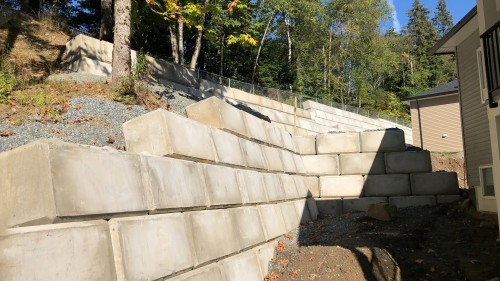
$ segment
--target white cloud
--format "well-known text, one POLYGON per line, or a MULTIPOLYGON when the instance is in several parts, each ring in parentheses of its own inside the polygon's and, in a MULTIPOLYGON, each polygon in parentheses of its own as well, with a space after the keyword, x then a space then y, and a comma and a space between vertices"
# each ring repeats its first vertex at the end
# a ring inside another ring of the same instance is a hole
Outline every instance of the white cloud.
POLYGON ((394 4, 393 0, 387 0, 389 5, 392 9, 392 24, 396 32, 400 32, 401 28, 401 27, 397 14, 396 8, 394 4))

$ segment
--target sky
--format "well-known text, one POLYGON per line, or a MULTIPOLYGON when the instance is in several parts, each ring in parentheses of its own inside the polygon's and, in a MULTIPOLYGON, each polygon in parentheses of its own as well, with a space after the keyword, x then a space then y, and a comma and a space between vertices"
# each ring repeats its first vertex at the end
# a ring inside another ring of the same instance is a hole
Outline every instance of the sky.
MULTIPOLYGON (((392 16, 392 26, 398 31, 407 24, 408 18, 406 12, 410 10, 412 6, 413 0, 387 0, 394 9, 395 10, 392 16)), ((455 24, 467 14, 476 4, 476 0, 446 0, 447 7, 453 17, 453 20, 455 24)), ((436 8, 438 0, 420 0, 423 5, 431 11, 430 17, 433 17, 432 13, 436 8)))

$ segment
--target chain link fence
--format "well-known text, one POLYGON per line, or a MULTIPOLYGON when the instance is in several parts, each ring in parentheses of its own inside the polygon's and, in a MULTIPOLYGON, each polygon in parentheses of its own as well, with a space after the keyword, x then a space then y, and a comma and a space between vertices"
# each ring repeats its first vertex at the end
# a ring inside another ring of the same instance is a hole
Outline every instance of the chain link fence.
POLYGON ((267 88, 229 78, 215 74, 199 70, 199 78, 203 79, 226 86, 244 91, 253 94, 266 97, 286 104, 293 105, 295 104, 294 98, 297 97, 297 106, 303 109, 303 103, 309 100, 335 108, 354 113, 374 119, 382 119, 408 127, 411 127, 411 122, 403 118, 391 116, 362 108, 352 106, 332 101, 321 100, 321 99, 303 96, 297 93, 271 88, 267 88))

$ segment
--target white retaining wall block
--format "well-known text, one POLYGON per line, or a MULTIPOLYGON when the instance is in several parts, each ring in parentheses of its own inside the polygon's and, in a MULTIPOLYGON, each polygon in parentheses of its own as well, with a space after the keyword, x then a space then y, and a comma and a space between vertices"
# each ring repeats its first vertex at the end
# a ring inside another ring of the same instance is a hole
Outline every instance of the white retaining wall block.
POLYGON ((292 156, 294 160, 294 162, 296 169, 297 174, 299 174, 303 175, 307 174, 307 170, 303 161, 302 156, 294 153, 292 153, 292 156))
POLYGON ((246 125, 243 116, 244 112, 216 97, 211 97, 186 107, 186 113, 189 118, 214 128, 219 128, 244 137, 248 136, 246 125))
POLYGON ((326 134, 317 135, 316 140, 316 146, 317 154, 327 154, 350 153, 355 153, 360 152, 359 133, 330 133, 326 134))
POLYGON ((315 155, 316 153, 316 140, 315 136, 294 136, 294 140, 297 153, 298 153, 302 155, 315 155))
POLYGON ((303 155, 302 158, 308 175, 339 175, 339 157, 336 155, 303 155))
POLYGON ((111 241, 107 221, 88 221, 83 222, 16 228, 8 230, 0 237, 1 256, 0 261, 0 280, 7 281, 28 280, 51 281, 60 281, 73 280, 77 281, 96 280, 116 280, 111 241))
POLYGON ((304 224, 312 220, 312 217, 310 213, 308 208, 306 199, 300 199, 302 200, 297 200, 293 201, 295 207, 299 216, 300 220, 300 224, 304 224))
POLYGON ((194 162, 177 159, 153 156, 143 156, 142 159, 144 173, 145 185, 147 189, 149 209, 153 211, 165 209, 177 209, 199 207, 204 207, 209 205, 206 194, 206 189, 201 170, 202 166, 194 162))
POLYGON ((5 214, 4 223, 8 226, 52 223, 58 217, 101 215, 128 212, 146 212, 148 208, 146 196, 141 175, 140 158, 136 155, 99 148, 61 142, 56 139, 43 139, 15 149, 0 154, 0 213, 5 214))
POLYGON ((429 151, 425 151, 415 152, 410 151, 408 152, 398 152, 386 153, 385 156, 386 169, 387 173, 411 173, 430 172, 432 171, 431 160, 429 151))
POLYGON ((218 263, 224 276, 226 280, 257 281, 262 281, 264 277, 263 277, 261 272, 258 258, 255 251, 247 251, 229 258, 223 260, 218 263))
POLYGON ((273 258, 275 253, 276 241, 274 241, 265 244, 256 248, 255 251, 258 259, 261 272, 264 277, 268 274, 271 273, 269 269, 270 267, 270 263, 273 258))
POLYGON ((289 232, 293 230, 299 226, 301 218, 296 209, 295 204, 294 202, 288 201, 290 202, 286 202, 280 203, 278 204, 281 209, 286 228, 286 231, 289 232))
POLYGON ((280 148, 282 148, 284 147, 283 140, 279 128, 276 127, 276 124, 272 123, 273 124, 266 124, 266 127, 269 139, 269 143, 280 148))
POLYGON ((277 204, 271 204, 269 205, 261 205, 256 208, 258 208, 262 223, 263 224, 266 237, 267 242, 268 241, 286 233, 287 231, 280 206, 277 204))
POLYGON ((307 119, 311 119, 311 115, 309 111, 301 108, 296 108, 296 112, 297 116, 299 116, 307 119))
POLYGON ((257 117, 250 114, 243 114, 244 119, 246 126, 249 138, 265 143, 269 143, 269 138, 267 133, 266 124, 270 124, 265 121, 257 117))
POLYGON ((196 264, 193 245, 193 241, 190 228, 183 214, 177 213, 167 214, 113 219, 109 221, 110 226, 115 260, 115 264, 117 275, 117 280, 156 280, 192 267, 196 264))
POLYGON ((79 57, 85 57, 97 60, 103 62, 108 63, 112 63, 112 58, 113 44, 105 41, 101 41, 97 39, 87 36, 80 34, 72 39, 66 43, 66 47, 65 54, 66 60, 72 60, 79 57))
POLYGON ((437 204, 443 204, 452 203, 460 200, 461 199, 460 195, 438 195, 436 196, 437 204))
POLYGON ((290 151, 295 152, 295 144, 292 135, 288 132, 286 130, 280 129, 280 132, 283 140, 284 148, 290 151))
POLYGON ((343 211, 344 213, 353 212, 363 212, 367 210, 368 205, 372 204, 383 203, 387 203, 387 197, 365 197, 361 198, 343 199, 343 211))
POLYGON ((281 175, 280 176, 281 180, 286 199, 295 199, 299 197, 295 184, 295 182, 292 176, 291 175, 283 174, 281 175))
POLYGON ((243 201, 241 196, 235 169, 231 168, 213 165, 203 165, 204 175, 205 180, 206 184, 206 189, 209 200, 211 206, 218 205, 225 205, 242 204, 243 201))
POLYGON ((343 212, 343 200, 341 199, 327 198, 314 198, 319 214, 325 216, 325 215, 332 216, 338 216, 342 214, 343 212))
POLYGON ((244 155, 247 163, 247 166, 251 168, 263 170, 268 170, 267 164, 263 154, 262 145, 253 142, 245 139, 240 138, 239 140, 244 155))
POLYGON ((233 224, 235 227, 237 232, 240 245, 242 249, 248 248, 266 241, 264 232, 259 213, 257 207, 242 207, 236 208, 229 209, 232 219, 233 224))
POLYGON ((213 263, 195 270, 189 271, 183 274, 177 276, 167 280, 172 281, 219 281, 223 280, 219 265, 217 263, 213 263))
POLYGON ((294 179, 294 180, 298 195, 298 198, 304 198, 308 197, 308 189, 306 185, 305 186, 305 181, 303 176, 295 175, 291 177, 294 179))
POLYGON ((215 149, 217 156, 217 162, 231 165, 242 166, 246 166, 246 160, 243 154, 238 137, 230 133, 217 129, 212 129, 212 135, 215 149))
POLYGON ((323 176, 319 178, 320 190, 320 198, 331 197, 358 197, 363 196, 364 192, 364 180, 363 176, 359 175, 346 175, 342 176, 323 176))
POLYGON ((312 220, 317 220, 317 219, 319 212, 316 202, 315 198, 307 198, 306 201, 307 206, 312 220))
POLYGON ((201 159, 215 162, 215 155, 210 128, 197 122, 168 111, 163 109, 159 109, 151 112, 128 121, 123 124, 123 130, 127 149, 129 152, 136 153, 146 152, 158 156, 164 156, 169 155, 182 158, 184 157, 201 159))
POLYGON ((260 147, 262 147, 263 153, 264 154, 269 171, 278 172, 283 172, 284 170, 282 159, 281 149, 264 145, 260 147))
POLYGON ((339 157, 341 170, 340 168, 340 175, 352 175, 361 174, 365 175, 380 174, 385 174, 384 156, 383 154, 375 153, 356 153, 352 154, 341 154, 339 157))
POLYGON ((240 188, 241 197, 242 197, 243 204, 248 204, 268 202, 267 193, 262 174, 258 172, 250 170, 237 170, 238 180, 238 184, 240 188))
POLYGON ((456 172, 436 172, 432 173, 419 173, 410 175, 411 181, 411 185, 412 195, 457 195, 459 192, 458 178, 456 172))
POLYGON ((281 158, 283 163, 284 171, 287 173, 295 174, 297 173, 297 169, 293 155, 293 153, 289 151, 282 149, 280 150, 281 154, 281 158))
POLYGON ((396 206, 398 208, 414 207, 419 206, 435 206, 436 204, 436 197, 431 195, 427 196, 413 196, 393 197, 389 197, 389 203, 396 206))
POLYGON ((217 259, 236 252, 241 249, 238 238, 236 227, 232 222, 229 210, 208 210, 206 211, 201 211, 185 213, 188 217, 191 225, 197 264, 202 264, 211 260, 217 259))
POLYGON ((404 131, 397 129, 391 129, 389 130, 370 131, 360 132, 360 136, 361 152, 402 152, 406 150, 404 131))
POLYGON ((408 174, 392 174, 388 175, 367 175, 365 178, 365 196, 371 197, 384 196, 407 196, 411 195, 410 180, 408 174))
POLYGON ((108 77, 110 78, 112 74, 112 64, 86 57, 81 57, 71 61, 67 65, 67 69, 76 72, 91 74, 101 76, 108 77))
POLYGON ((315 198, 320 197, 319 190, 319 178, 315 176, 308 176, 304 177, 304 182, 308 190, 309 191, 308 196, 313 197, 315 198))
POLYGON ((263 178, 266 189, 266 191, 269 202, 284 200, 285 200, 285 193, 283 189, 282 183, 280 179, 280 176, 276 174, 262 173, 263 178))

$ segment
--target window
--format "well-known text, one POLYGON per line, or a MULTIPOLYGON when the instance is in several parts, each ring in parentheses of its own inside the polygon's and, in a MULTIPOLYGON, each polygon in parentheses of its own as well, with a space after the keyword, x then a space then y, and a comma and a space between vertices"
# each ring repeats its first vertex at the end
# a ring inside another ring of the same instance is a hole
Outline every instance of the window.
POLYGON ((476 51, 478 67, 479 80, 480 90, 481 99, 481 103, 485 103, 488 98, 488 93, 487 84, 484 73, 485 70, 483 60, 482 49, 478 48, 476 51))
POLYGON ((490 166, 485 166, 479 167, 480 175, 480 182, 483 196, 495 196, 494 186, 493 177, 493 172, 491 164, 490 166))

